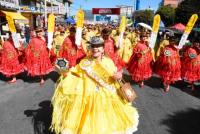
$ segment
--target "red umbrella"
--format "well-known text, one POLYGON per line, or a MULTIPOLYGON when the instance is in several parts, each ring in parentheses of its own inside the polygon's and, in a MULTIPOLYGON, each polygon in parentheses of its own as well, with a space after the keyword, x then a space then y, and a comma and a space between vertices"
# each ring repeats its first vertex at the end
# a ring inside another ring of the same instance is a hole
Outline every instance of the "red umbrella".
POLYGON ((172 28, 182 31, 186 30, 185 29, 185 25, 181 24, 183 23, 177 23, 179 24, 175 24, 175 25, 170 28, 172 28))

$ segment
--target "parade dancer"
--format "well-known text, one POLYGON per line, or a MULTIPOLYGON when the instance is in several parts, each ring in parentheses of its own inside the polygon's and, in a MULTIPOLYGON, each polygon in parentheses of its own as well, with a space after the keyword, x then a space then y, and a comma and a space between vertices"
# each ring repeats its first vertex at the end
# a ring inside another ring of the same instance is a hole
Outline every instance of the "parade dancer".
POLYGON ((59 53, 61 49, 61 47, 63 43, 65 38, 66 38, 65 34, 65 30, 62 26, 59 31, 59 33, 55 34, 57 33, 54 33, 54 37, 51 51, 50 52, 50 57, 51 61, 53 64, 53 66, 56 60, 59 56, 59 53))
POLYGON ((68 30, 70 31, 70 35, 69 36, 65 38, 60 51, 59 53, 59 57, 65 58, 65 59, 69 61, 69 67, 72 67, 76 65, 80 60, 81 59, 85 56, 85 53, 82 47, 82 44, 79 48, 75 43, 75 35, 76 31, 75 27, 72 27, 68 30))
POLYGON ((197 38, 196 40, 195 38, 193 41, 193 44, 187 45, 183 48, 183 55, 181 59, 181 73, 182 79, 186 80, 187 81, 191 84, 192 90, 193 91, 195 90, 194 83, 196 81, 200 80, 200 56, 198 52, 198 46, 197 48, 198 42, 197 38))
POLYGON ((104 41, 104 46, 105 54, 111 58, 117 67, 119 71, 120 69, 122 72, 123 66, 124 68, 124 63, 122 59, 120 57, 117 52, 117 50, 114 39, 110 37, 111 32, 109 28, 105 28, 101 31, 103 32, 101 33, 103 38, 105 42, 104 41))
POLYGON ((37 34, 35 38, 31 39, 29 44, 26 50, 26 60, 25 64, 26 66, 26 70, 27 70, 29 75, 33 77, 36 76, 40 76, 41 80, 40 83, 41 85, 44 84, 44 76, 54 70, 54 69, 52 65, 49 56, 49 52, 46 43, 46 41, 43 35, 44 35, 43 29, 39 28, 38 28, 35 30, 36 34, 37 34))
POLYGON ((116 71, 117 69, 112 60, 108 57, 104 55, 104 43, 102 37, 92 37, 91 42, 92 55, 81 60, 81 62, 74 67, 69 70, 66 77, 62 77, 57 85, 52 101, 53 106, 53 110, 51 128, 56 134, 131 134, 137 130, 138 124, 138 120, 139 116, 137 110, 133 107, 123 102, 116 92, 119 88, 116 79, 121 79, 122 75, 116 71))
POLYGON ((7 77, 11 78, 13 79, 7 82, 11 83, 15 83, 16 81, 16 75, 24 71, 24 65, 21 63, 20 62, 18 58, 19 58, 20 54, 23 54, 19 51, 23 51, 23 49, 22 44, 19 48, 15 48, 14 43, 11 37, 11 33, 10 32, 9 39, 3 43, 1 54, 2 58, 1 56, 0 71, 0 72, 7 77))
POLYGON ((133 50, 133 44, 132 46, 131 42, 127 36, 128 34, 128 32, 124 32, 123 41, 121 42, 123 42, 121 47, 118 49, 118 53, 120 57, 123 61, 124 63, 128 63, 131 56, 132 56, 133 50))
POLYGON ((156 58, 156 60, 159 55, 160 55, 160 51, 163 50, 164 47, 168 45, 169 45, 169 33, 165 32, 163 36, 163 39, 160 41, 159 46, 156 52, 156 56, 155 54, 156 58))
POLYGON ((144 86, 144 80, 146 80, 152 76, 152 70, 153 58, 152 54, 151 49, 148 44, 145 40, 146 35, 144 33, 140 35, 140 40, 136 45, 133 50, 133 53, 131 57, 127 66, 127 69, 131 75, 133 80, 138 83, 141 88, 144 86))
POLYGON ((61 28, 59 32, 61 32, 59 34, 55 35, 55 37, 53 41, 53 47, 52 45, 55 54, 56 54, 57 57, 58 55, 64 40, 66 38, 65 33, 65 29, 63 28, 61 28))
POLYGON ((181 64, 176 41, 177 41, 175 36, 171 36, 169 39, 169 45, 165 46, 161 51, 160 49, 160 54, 155 64, 155 73, 160 76, 163 81, 165 87, 164 88, 165 92, 168 92, 170 88, 170 84, 175 82, 176 81, 181 80, 181 64))

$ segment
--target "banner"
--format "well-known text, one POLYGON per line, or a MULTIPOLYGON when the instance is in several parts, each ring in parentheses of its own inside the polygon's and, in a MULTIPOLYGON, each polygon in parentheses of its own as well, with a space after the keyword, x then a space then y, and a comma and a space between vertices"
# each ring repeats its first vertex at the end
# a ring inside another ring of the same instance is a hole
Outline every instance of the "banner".
POLYGON ((126 17, 124 16, 122 16, 119 29, 120 32, 124 32, 126 27, 126 22, 127 24, 126 17))
POLYGON ((77 23, 77 27, 83 27, 84 23, 84 11, 80 9, 80 10, 77 11, 76 17, 77 23))
POLYGON ((79 46, 81 45, 82 35, 82 31, 84 24, 84 11, 80 9, 80 10, 77 11, 76 20, 77 20, 76 24, 77 22, 77 26, 75 38, 75 43, 78 47, 79 46))
POLYGON ((120 8, 93 8, 92 11, 93 14, 101 14, 114 15, 120 15, 120 8))
POLYGON ((193 14, 190 18, 190 19, 187 24, 183 35, 182 36, 178 46, 178 47, 180 50, 183 46, 183 44, 184 46, 188 37, 196 22, 198 18, 198 15, 197 14, 193 14))
POLYGON ((55 21, 55 17, 54 14, 50 14, 48 18, 48 32, 54 32, 55 21))
POLYGON ((193 28, 198 18, 198 15, 197 14, 193 14, 190 19, 187 25, 186 24, 185 33, 188 33, 189 34, 193 28))
POLYGON ((150 43, 149 46, 153 49, 155 46, 156 41, 157 37, 158 29, 159 31, 160 21, 160 15, 158 14, 154 16, 153 26, 151 35, 150 39, 150 43))
POLYGON ((47 46, 50 50, 52 48, 53 36, 54 29, 55 25, 55 18, 54 14, 50 14, 48 17, 48 45, 47 46))
POLYGON ((120 25, 119 29, 120 33, 118 43, 118 44, 119 49, 122 45, 123 41, 123 37, 126 27, 127 21, 125 16, 122 16, 120 25))
POLYGON ((21 47, 20 46, 19 40, 17 35, 15 26, 14 21, 12 17, 8 15, 6 15, 6 17, 8 24, 9 29, 11 33, 12 39, 14 43, 14 46, 17 48, 21 47))
POLYGON ((10 31, 11 33, 15 32, 16 34, 16 30, 13 18, 11 16, 7 15, 6 16, 6 17, 10 31))

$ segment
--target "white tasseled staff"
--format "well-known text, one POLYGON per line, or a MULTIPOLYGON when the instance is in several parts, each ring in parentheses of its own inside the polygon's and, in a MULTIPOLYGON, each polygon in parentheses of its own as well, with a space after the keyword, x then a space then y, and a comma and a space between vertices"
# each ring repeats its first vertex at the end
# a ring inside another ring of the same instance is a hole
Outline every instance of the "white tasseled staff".
POLYGON ((53 36, 54 29, 55 25, 55 18, 54 14, 50 14, 48 17, 48 45, 47 46, 50 50, 52 48, 53 36))
POLYGON ((160 15, 158 14, 154 16, 153 26, 151 35, 150 39, 150 43, 149 46, 153 49, 155 46, 156 41, 159 28, 160 24, 160 15))
POLYGON ((77 16, 76 14, 77 22, 76 26, 77 24, 77 26, 75 38, 75 44, 79 47, 81 44, 82 37, 82 33, 84 22, 84 11, 80 9, 80 10, 77 11, 77 16))
POLYGON ((15 48, 19 48, 20 46, 19 39, 17 35, 15 26, 14 21, 12 17, 8 15, 6 15, 6 17, 8 24, 9 29, 11 33, 12 39, 14 43, 15 48))
POLYGON ((180 50, 183 46, 183 44, 184 46, 190 33, 193 28, 193 27, 196 22, 198 18, 198 15, 197 14, 193 14, 190 18, 190 20, 188 22, 183 35, 182 36, 180 41, 178 47, 180 50))
POLYGON ((124 33, 126 28, 126 22, 127 24, 126 17, 124 16, 122 16, 120 25, 119 29, 120 33, 118 41, 118 43, 117 47, 120 48, 122 46, 124 33))

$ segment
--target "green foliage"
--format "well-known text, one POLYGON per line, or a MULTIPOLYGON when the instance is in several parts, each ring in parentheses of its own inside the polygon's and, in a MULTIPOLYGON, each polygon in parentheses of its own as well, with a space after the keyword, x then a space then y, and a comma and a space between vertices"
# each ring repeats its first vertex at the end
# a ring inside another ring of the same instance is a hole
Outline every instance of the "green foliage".
POLYGON ((140 11, 136 11, 134 14, 134 17, 135 21, 139 23, 142 22, 147 24, 152 25, 153 21, 153 19, 154 15, 153 10, 138 10, 140 11))
POLYGON ((175 9, 168 5, 166 6, 160 6, 158 10, 157 9, 156 14, 159 14, 161 16, 161 20, 162 20, 166 27, 169 26, 173 25, 175 17, 175 9))
MULTIPOLYGON (((200 19, 200 1, 200 0, 185 0, 181 2, 178 6, 176 10, 176 20, 175 18, 176 23, 180 23, 179 22, 184 24, 186 25, 189 19, 192 15, 192 14, 197 13, 200 19)), ((198 21, 197 20, 196 25, 200 25, 200 20, 199 18, 198 21)))

